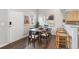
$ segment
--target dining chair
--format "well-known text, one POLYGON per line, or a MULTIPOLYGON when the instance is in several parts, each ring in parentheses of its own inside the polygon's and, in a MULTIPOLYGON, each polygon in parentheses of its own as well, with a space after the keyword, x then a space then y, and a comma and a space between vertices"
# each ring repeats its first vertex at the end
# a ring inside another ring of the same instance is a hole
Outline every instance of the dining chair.
POLYGON ((44 40, 47 44, 48 40, 48 33, 49 32, 46 31, 42 32, 41 37, 41 41, 43 42, 44 40))
POLYGON ((66 32, 64 31, 66 30, 60 29, 56 32, 56 48, 59 49, 67 49, 71 48, 71 44, 70 46, 71 42, 71 39, 68 33, 66 32))
POLYGON ((30 31, 29 30, 28 41, 28 45, 32 43, 35 49, 35 44, 38 38, 38 36, 36 32, 30 31))

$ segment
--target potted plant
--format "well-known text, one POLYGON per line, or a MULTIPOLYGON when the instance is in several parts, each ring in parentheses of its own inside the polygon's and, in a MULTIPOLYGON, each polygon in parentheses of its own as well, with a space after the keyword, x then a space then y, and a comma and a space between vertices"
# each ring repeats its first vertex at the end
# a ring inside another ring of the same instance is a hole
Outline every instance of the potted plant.
POLYGON ((40 27, 39 26, 39 22, 37 20, 35 27, 36 28, 40 27))

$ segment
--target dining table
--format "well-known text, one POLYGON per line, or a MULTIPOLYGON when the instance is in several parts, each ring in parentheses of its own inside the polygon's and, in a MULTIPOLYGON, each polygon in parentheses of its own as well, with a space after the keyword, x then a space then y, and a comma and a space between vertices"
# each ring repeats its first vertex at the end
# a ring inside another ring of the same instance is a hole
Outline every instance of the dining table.
MULTIPOLYGON (((33 35, 37 35, 38 37, 36 40, 37 42, 42 43, 44 41, 45 42, 43 38, 44 35, 42 34, 47 34, 44 32, 47 32, 48 36, 50 36, 49 33, 50 32, 49 28, 30 28, 29 31, 30 34, 33 35), (47 29, 48 29, 48 30, 47 31, 47 29), (49 32, 48 33, 48 31, 49 31, 49 32)), ((45 40, 49 42, 50 39, 47 39, 45 40)), ((33 38, 33 40, 34 40, 34 39, 33 38)))
POLYGON ((41 34, 47 30, 43 28, 32 28, 28 31, 31 31, 31 34, 40 36, 38 37, 39 41, 41 38, 41 34))
POLYGON ((38 33, 43 32, 47 30, 43 29, 37 28, 33 28, 28 31, 36 32, 40 32, 38 33))

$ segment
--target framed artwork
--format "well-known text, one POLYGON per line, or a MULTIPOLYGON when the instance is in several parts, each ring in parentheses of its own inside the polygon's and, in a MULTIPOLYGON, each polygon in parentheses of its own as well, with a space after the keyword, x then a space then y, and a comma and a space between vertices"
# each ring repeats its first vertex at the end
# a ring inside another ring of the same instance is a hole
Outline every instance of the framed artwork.
POLYGON ((29 16, 24 16, 24 24, 29 24, 30 23, 29 20, 29 16))
POLYGON ((54 20, 54 15, 49 15, 48 20, 54 20))

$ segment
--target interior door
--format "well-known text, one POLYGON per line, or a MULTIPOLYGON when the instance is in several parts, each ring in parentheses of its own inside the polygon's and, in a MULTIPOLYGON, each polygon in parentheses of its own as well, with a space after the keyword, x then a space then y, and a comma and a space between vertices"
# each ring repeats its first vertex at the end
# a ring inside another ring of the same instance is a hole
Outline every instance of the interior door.
POLYGON ((10 42, 16 41, 17 40, 21 37, 23 36, 24 30, 24 22, 23 13, 12 11, 10 11, 9 14, 9 38, 10 42))
POLYGON ((16 20, 15 15, 16 17, 16 12, 10 11, 9 12, 9 42, 13 41, 15 38, 14 39, 15 28, 15 24, 16 20))

